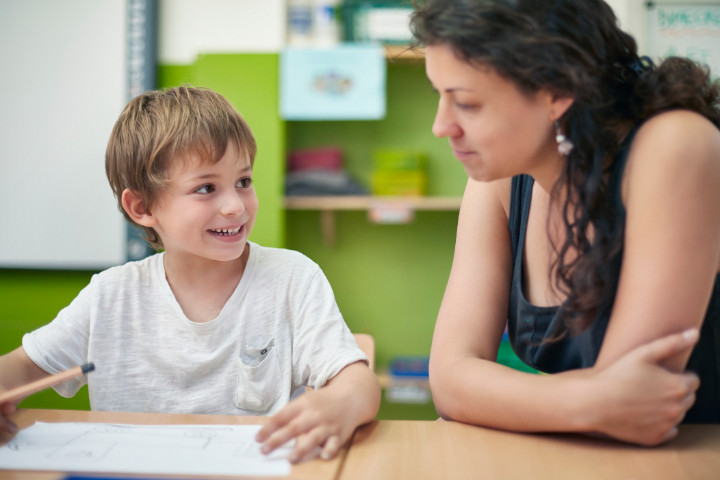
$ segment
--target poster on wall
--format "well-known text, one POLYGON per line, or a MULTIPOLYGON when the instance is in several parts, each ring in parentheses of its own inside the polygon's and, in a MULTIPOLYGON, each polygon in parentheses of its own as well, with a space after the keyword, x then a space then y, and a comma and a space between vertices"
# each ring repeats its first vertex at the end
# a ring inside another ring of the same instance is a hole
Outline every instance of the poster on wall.
POLYGON ((713 77, 720 78, 720 1, 713 4, 699 2, 695 4, 679 2, 663 4, 648 2, 648 35, 650 52, 653 59, 659 59, 671 56, 684 56, 709 66, 713 77))
POLYGON ((384 118, 386 109, 386 65, 382 46, 373 44, 346 44, 332 48, 289 48, 284 50, 281 55, 280 90, 280 115, 287 120, 375 120, 384 118))

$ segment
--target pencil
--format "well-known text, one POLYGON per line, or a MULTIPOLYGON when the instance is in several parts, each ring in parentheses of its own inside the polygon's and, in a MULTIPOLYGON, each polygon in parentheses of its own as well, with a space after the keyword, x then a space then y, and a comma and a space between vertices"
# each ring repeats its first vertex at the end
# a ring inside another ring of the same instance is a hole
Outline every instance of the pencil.
POLYGON ((18 400, 37 392, 53 386, 70 379, 87 373, 95 369, 94 363, 88 363, 84 365, 75 367, 65 371, 21 386, 10 390, 6 392, 0 393, 0 404, 10 401, 18 400))

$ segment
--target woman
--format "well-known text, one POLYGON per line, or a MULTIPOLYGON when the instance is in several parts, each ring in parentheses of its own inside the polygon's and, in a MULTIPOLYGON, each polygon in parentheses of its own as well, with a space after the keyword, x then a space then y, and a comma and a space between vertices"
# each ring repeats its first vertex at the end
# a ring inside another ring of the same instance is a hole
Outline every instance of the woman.
POLYGON ((411 24, 418 43, 425 46, 427 75, 440 96, 433 134, 445 137, 470 176, 461 206, 453 266, 435 328, 430 361, 430 381, 435 405, 443 418, 516 431, 556 431, 593 433, 643 445, 656 445, 675 437, 680 421, 720 422, 720 152, 720 86, 710 81, 708 71, 685 59, 671 58, 654 67, 648 58, 638 56, 635 40, 619 29, 612 10, 600 0, 428 0, 416 7, 411 24), (506 322, 513 349, 524 362, 550 375, 525 374, 494 362, 506 322))

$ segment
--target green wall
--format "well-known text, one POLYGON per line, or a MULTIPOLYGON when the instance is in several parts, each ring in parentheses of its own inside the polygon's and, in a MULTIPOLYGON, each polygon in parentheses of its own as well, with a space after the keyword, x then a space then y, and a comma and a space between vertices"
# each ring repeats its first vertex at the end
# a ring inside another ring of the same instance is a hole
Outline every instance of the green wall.
MULTIPOLYGON (((72 300, 89 281, 93 272, 0 269, 0 355, 15 349, 21 345, 22 336, 26 333, 40 327, 53 319, 62 308, 69 304, 72 300)), ((29 397, 21 402, 20 406, 30 408, 89 409, 87 387, 83 387, 75 397, 68 399, 61 397, 52 389, 45 390, 29 397)))

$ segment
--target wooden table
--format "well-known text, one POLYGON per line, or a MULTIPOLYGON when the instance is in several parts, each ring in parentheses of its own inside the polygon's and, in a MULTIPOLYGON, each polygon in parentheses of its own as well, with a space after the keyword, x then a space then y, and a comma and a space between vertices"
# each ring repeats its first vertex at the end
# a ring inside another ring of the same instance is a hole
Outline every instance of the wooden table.
MULTIPOLYGON (((261 424, 265 421, 267 417, 252 417, 228 415, 165 414, 56 410, 20 409, 12 418, 20 428, 28 427, 36 421, 49 422, 89 422, 139 424, 215 424, 238 425, 261 424)), ((291 475, 282 477, 259 477, 263 479, 280 478, 294 480, 333 480, 338 477, 342 462, 348 450, 344 450, 333 460, 329 461, 315 460, 292 466, 291 475)), ((0 470, 0 480, 60 480, 67 474, 60 472, 39 472, 0 470)), ((5 444, 12 436, 0 433, 0 445, 5 444)), ((248 477, 228 477, 206 477, 209 478, 250 478, 248 477)), ((173 474, 170 478, 182 478, 173 474)))
MULTIPOLYGON (((545 434, 518 434, 446 421, 402 421, 384 420, 370 423, 357 431, 350 446, 333 461, 316 460, 293 466, 290 475, 283 479, 328 480, 417 480, 430 479, 473 480, 477 479, 626 480, 720 480, 720 425, 682 425, 678 438, 661 447, 647 448, 575 435, 545 434)), ((13 419, 22 429, 36 421, 89 422, 147 424, 257 424, 264 422, 264 417, 154 414, 20 409, 13 419)), ((58 472, 0 471, 0 480, 60 480, 65 474, 58 472)), ((0 434, 0 445, 9 440, 10 436, 0 434)))
POLYGON ((720 425, 683 425, 677 438, 664 446, 649 448, 629 445, 607 440, 587 438, 579 435, 523 434, 511 433, 453 422, 437 421, 376 421, 359 429, 356 433, 341 471, 340 480, 418 480, 427 479, 474 480, 478 479, 589 480, 601 479, 624 480, 720 480, 720 425))

